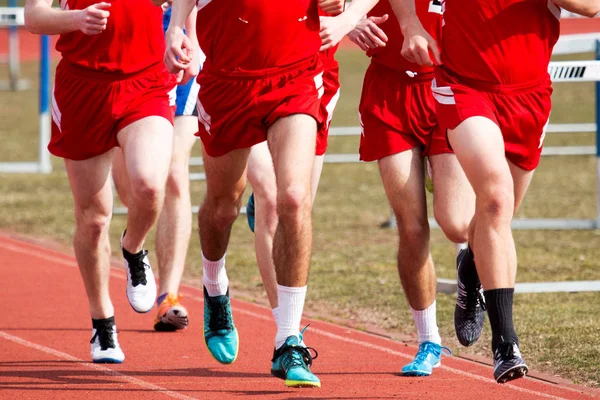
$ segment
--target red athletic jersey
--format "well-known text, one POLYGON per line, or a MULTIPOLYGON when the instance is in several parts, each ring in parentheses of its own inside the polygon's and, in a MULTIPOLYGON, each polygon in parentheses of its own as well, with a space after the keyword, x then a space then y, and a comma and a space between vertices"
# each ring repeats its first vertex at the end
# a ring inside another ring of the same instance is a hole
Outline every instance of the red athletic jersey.
POLYGON ((444 0, 444 23, 442 41, 442 55, 444 68, 457 76, 486 84, 502 84, 506 85, 521 84, 545 79, 548 75, 547 71, 553 47, 559 38, 560 30, 560 9, 549 0, 444 0))
MULTIPOLYGON (((120 73, 131 73, 139 71, 163 61, 165 48, 162 24, 162 7, 155 6, 148 0, 111 0, 110 14, 107 25, 106 30, 96 35, 86 35, 80 31, 73 32, 60 35, 56 48, 62 55, 63 59, 72 64, 93 70, 120 73)), ((84 9, 99 1, 93 0, 60 0, 61 9, 67 10, 84 9)))
MULTIPOLYGON (((401 56, 401 52, 404 39, 397 20, 390 4, 388 0, 381 0, 368 14, 368 16, 378 16, 389 15, 388 20, 379 26, 386 34, 389 39, 385 47, 380 47, 368 51, 367 56, 372 57, 373 61, 405 74, 408 71, 417 73, 417 77, 429 75, 430 78, 434 67, 422 66, 410 62, 401 56)), ((439 0, 415 0, 416 11, 419 18, 424 27, 432 36, 438 42, 441 35, 442 23, 442 8, 439 0)))
POLYGON ((197 35, 201 48, 206 56, 206 64, 223 71, 254 71, 289 65, 317 54, 321 46, 317 0, 214 0, 198 0, 197 35))

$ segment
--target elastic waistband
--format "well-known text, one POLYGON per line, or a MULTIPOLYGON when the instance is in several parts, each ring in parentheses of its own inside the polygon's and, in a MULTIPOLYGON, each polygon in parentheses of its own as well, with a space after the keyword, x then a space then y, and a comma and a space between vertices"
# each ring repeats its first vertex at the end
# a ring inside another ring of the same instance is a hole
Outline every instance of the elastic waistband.
POLYGON ((453 83, 462 84, 470 88, 485 92, 496 93, 514 93, 525 92, 542 87, 547 87, 552 84, 549 74, 537 80, 514 84, 493 83, 466 78, 458 75, 447 69, 442 66, 436 69, 442 80, 448 83, 453 83))
POLYGON ((383 73, 394 74, 394 77, 399 81, 409 84, 413 83, 415 84, 420 83, 431 82, 434 77, 434 71, 424 72, 420 72, 416 73, 409 71, 393 68, 387 65, 381 63, 377 61, 373 58, 368 68, 374 71, 379 71, 383 73))
POLYGON ((208 74, 228 79, 241 79, 245 80, 269 78, 287 74, 292 71, 305 70, 314 67, 322 67, 319 55, 315 55, 291 64, 283 66, 257 70, 242 70, 228 71, 220 69, 211 64, 208 60, 206 60, 201 71, 201 74, 208 74))
POLYGON ((57 69, 62 69, 66 72, 72 73, 77 76, 96 80, 107 81, 118 81, 131 79, 147 73, 160 72, 167 69, 162 61, 156 63, 148 67, 138 71, 130 73, 112 72, 108 71, 94 70, 79 66, 68 62, 63 59, 60 62, 57 69))

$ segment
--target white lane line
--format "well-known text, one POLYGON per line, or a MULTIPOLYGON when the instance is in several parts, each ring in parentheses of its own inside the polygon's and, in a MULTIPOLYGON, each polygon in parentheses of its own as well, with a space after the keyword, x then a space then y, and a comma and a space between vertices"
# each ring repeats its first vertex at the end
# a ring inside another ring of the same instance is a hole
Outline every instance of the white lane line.
MULTIPOLYGON (((377 350, 410 360, 413 360, 409 355, 389 349, 385 347, 354 339, 348 338, 318 329, 312 329, 310 330, 323 336, 377 350)), ((69 266, 77 266, 74 259, 72 263, 65 260, 59 260, 53 257, 47 257, 43 252, 43 248, 35 253, 20 249, 16 246, 11 246, 4 243, 0 242, 0 247, 5 247, 17 252, 35 256, 53 261, 54 259, 58 260, 61 264, 69 266)), ((447 371, 488 383, 497 384, 495 380, 461 370, 442 365, 440 368, 447 371)), ((507 383, 504 387, 512 389, 519 392, 531 394, 551 399, 563 399, 565 398, 555 396, 529 389, 523 388, 507 383)), ((237 311, 252 317, 271 322, 271 318, 248 310, 242 309, 238 307, 237 311)), ((547 382, 539 380, 538 382, 561 390, 570 391, 582 395, 586 394, 573 388, 560 386, 547 382)), ((198 301, 203 303, 203 298, 193 295, 186 295, 186 298, 198 301)), ((126 279, 124 275, 111 274, 111 276, 121 279, 126 279)), ((181 285, 193 290, 197 289, 186 285, 181 285)))
POLYGON ((105 374, 119 379, 125 382, 141 387, 150 391, 160 393, 172 398, 184 400, 195 400, 195 398, 187 396, 153 384, 118 372, 100 364, 96 364, 79 359, 69 354, 41 345, 29 341, 2 331, 0 331, 0 337, 29 348, 46 353, 61 359, 75 362, 84 367, 101 372, 105 374))

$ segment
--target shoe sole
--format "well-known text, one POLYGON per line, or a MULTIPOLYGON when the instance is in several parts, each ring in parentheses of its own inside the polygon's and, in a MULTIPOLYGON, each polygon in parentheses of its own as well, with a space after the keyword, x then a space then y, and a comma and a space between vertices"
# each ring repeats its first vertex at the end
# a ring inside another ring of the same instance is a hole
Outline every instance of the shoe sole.
POLYGON ((318 382, 303 381, 289 380, 285 380, 285 383, 286 387, 299 388, 320 388, 322 383, 318 382))
POLYGON ((166 316, 162 318, 157 322, 155 322, 154 329, 159 332, 171 332, 186 329, 188 325, 188 318, 186 317, 183 318, 179 317, 172 317, 170 318, 166 316))
POLYGON ((234 328, 236 334, 237 348, 236 346, 235 356, 233 360, 229 362, 224 362, 216 358, 210 350, 205 336, 205 332, 203 328, 203 331, 204 343, 209 353, 215 360, 221 364, 226 365, 228 365, 234 363, 237 359, 239 352, 239 336, 237 328, 234 328))
MULTIPOLYGON (((429 372, 430 371, 422 371, 416 370, 418 371, 405 371, 407 372, 402 371, 400 372, 400 376, 413 377, 423 377, 432 375, 433 371, 429 372)), ((432 370, 441 366, 441 362, 439 362, 434 365, 433 364, 432 370)))
POLYGON ((122 360, 110 358, 100 358, 102 359, 93 360, 93 363, 102 364, 120 364, 124 361, 122 360))
POLYGON ((128 302, 133 310, 137 313, 141 314, 145 314, 149 312, 153 309, 154 305, 154 300, 152 304, 152 305, 148 310, 144 311, 137 310, 133 305, 126 294, 126 296, 128 300, 128 302))
POLYGON ((508 370, 496 379, 497 383, 502 384, 514 380, 525 377, 528 371, 528 367, 524 364, 520 364, 508 370))
POLYGON ((400 374, 401 376, 412 377, 421 377, 430 376, 431 374, 431 373, 424 371, 412 371, 408 372, 401 372, 400 374))

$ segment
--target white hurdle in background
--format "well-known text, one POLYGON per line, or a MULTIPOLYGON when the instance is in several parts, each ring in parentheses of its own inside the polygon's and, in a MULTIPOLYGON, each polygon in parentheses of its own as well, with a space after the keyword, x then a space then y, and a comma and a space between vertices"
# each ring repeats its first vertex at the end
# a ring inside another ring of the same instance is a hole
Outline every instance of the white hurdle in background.
MULTIPOLYGON (((49 173, 53 170, 50 155, 46 148, 50 140, 50 112, 49 108, 50 74, 50 45, 48 36, 41 36, 39 77, 40 81, 39 98, 39 131, 38 160, 30 162, 0 162, 0 173, 49 173)), ((5 85, 8 90, 22 90, 29 87, 29 83, 19 79, 19 63, 17 26, 24 26, 24 8, 15 7, 16 0, 10 0, 11 7, 0 7, 0 28, 9 28, 9 83, 5 85)))
POLYGON ((19 46, 17 27, 24 24, 24 13, 22 8, 16 8, 16 0, 9 0, 9 7, 0 8, 0 27, 7 27, 9 31, 8 40, 8 45, 9 53, 6 55, 0 55, 0 61, 4 63, 7 62, 9 67, 9 81, 0 81, 0 91, 10 90, 15 91, 28 89, 30 85, 29 81, 20 79, 19 46))

